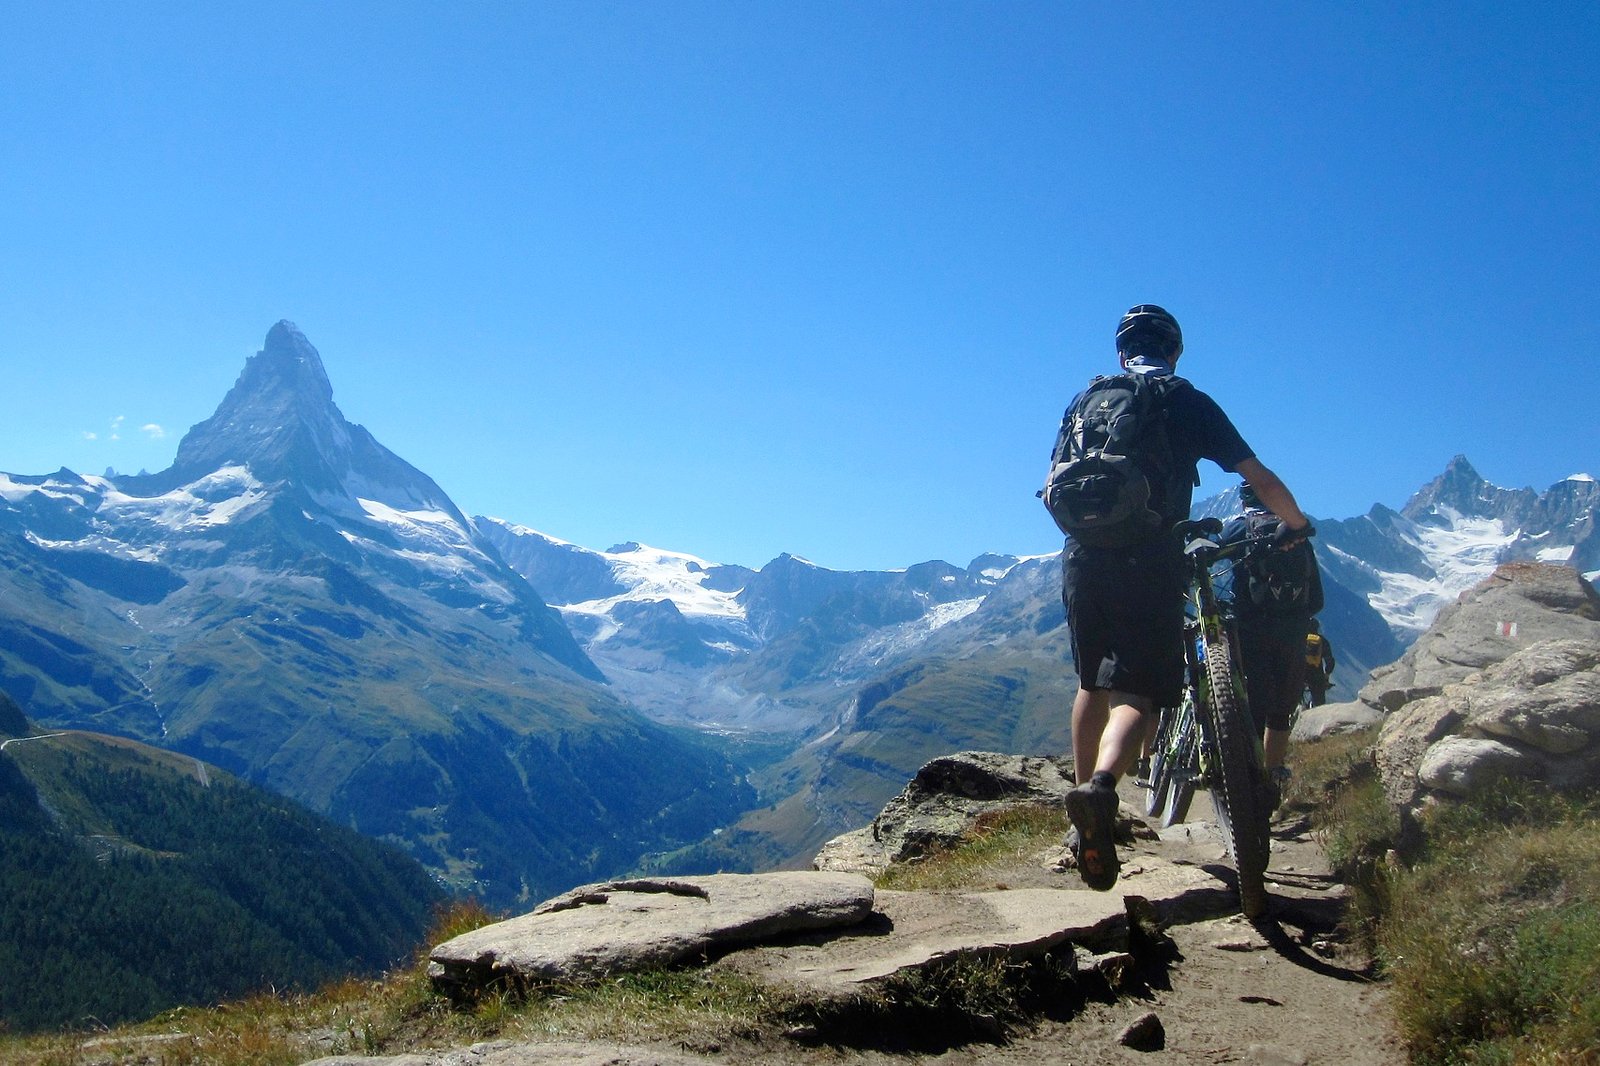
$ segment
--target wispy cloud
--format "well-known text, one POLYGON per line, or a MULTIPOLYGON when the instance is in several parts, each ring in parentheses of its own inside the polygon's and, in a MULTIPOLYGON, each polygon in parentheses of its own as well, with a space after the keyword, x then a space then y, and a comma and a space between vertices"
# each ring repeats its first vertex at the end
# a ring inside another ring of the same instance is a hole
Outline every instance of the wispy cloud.
MULTIPOLYGON (((121 431, 128 418, 124 414, 110 418, 107 427, 104 431, 83 430, 82 435, 86 441, 104 441, 115 442, 122 440, 121 431)), ((165 428, 158 423, 150 422, 139 425, 139 431, 152 440, 161 440, 167 436, 165 428)))

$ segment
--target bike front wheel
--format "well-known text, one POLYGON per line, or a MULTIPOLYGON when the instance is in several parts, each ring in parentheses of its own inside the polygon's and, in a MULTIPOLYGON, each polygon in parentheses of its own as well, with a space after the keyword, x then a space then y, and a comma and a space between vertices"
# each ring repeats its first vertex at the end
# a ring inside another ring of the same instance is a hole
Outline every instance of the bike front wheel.
POLYGON ((1205 712, 1212 767, 1208 779, 1217 818, 1238 875, 1241 911, 1248 919, 1260 916, 1266 909, 1265 873, 1269 859, 1269 825, 1263 797, 1264 773, 1259 746, 1229 645, 1220 641, 1206 649, 1207 698, 1205 712))

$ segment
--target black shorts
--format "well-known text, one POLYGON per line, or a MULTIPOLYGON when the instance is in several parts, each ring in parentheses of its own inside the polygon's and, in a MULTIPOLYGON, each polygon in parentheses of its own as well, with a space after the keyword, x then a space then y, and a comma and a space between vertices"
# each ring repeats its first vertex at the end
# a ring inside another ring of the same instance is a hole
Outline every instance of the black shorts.
POLYGON ((1092 690, 1111 689, 1152 700, 1156 707, 1177 705, 1181 691, 1184 665, 1182 642, 1183 616, 1182 556, 1175 550, 1150 549, 1127 551, 1079 548, 1069 551, 1063 561, 1063 598, 1071 631, 1073 656, 1081 687, 1092 690))
POLYGON ((1278 730, 1287 730, 1303 689, 1306 674, 1304 624, 1290 630, 1292 637, 1242 623, 1238 628, 1240 649, 1249 705, 1258 731, 1268 727, 1278 730))

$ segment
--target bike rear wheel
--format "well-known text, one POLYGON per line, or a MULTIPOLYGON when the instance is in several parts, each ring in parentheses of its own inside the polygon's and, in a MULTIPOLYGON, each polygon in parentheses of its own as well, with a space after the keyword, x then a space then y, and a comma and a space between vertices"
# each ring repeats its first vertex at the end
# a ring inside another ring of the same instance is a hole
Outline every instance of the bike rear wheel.
POLYGON ((1186 765, 1181 768, 1175 768, 1169 778, 1169 785, 1162 813, 1162 826, 1166 828, 1183 822, 1186 818, 1196 789, 1197 779, 1193 770, 1186 765))
POLYGON ((1156 736, 1151 745, 1149 776, 1150 783, 1145 799, 1145 814, 1153 817, 1162 811, 1166 803, 1171 781, 1172 762, 1170 752, 1177 711, 1174 707, 1161 710, 1156 736))
POLYGON ((1241 911, 1247 918, 1259 917, 1266 909, 1265 873, 1269 859, 1269 827, 1263 797, 1264 774, 1259 747, 1228 643, 1219 641, 1206 647, 1208 743, 1213 747, 1210 787, 1218 821, 1238 875, 1241 911))

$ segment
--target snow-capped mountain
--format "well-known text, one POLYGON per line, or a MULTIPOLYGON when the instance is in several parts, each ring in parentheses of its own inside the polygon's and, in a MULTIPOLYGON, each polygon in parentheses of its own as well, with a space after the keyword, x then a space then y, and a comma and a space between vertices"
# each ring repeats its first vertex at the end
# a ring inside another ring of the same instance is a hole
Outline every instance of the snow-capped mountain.
POLYGON ((644 851, 696 839, 737 812, 749 793, 727 759, 643 718, 611 691, 563 621, 501 557, 434 482, 342 417, 318 353, 291 323, 278 323, 212 417, 185 435, 170 470, 132 477, 0 475, 0 682, 42 726, 123 734, 213 762, 374 835, 400 840, 439 875, 500 900, 564 887, 629 865, 644 851))
POLYGON ((476 527, 562 616, 606 677, 635 704, 659 720, 712 729, 806 732, 824 726, 847 700, 840 690, 927 646, 938 631, 973 614, 1020 560, 986 555, 964 570, 938 561, 890 572, 846 572, 827 570, 797 556, 784 555, 758 570, 712 563, 691 555, 631 543, 596 552, 502 520, 478 517, 476 527))
POLYGON ((1499 563, 1521 559, 1570 565, 1592 580, 1600 576, 1600 540, 1595 527, 1600 486, 1590 475, 1573 475, 1540 494, 1529 488, 1510 490, 1487 483, 1463 456, 1456 456, 1440 476, 1417 492, 1399 513, 1378 504, 1366 516, 1337 522, 1319 521, 1318 556, 1342 584, 1366 597, 1406 644, 1427 628, 1439 610, 1488 576, 1499 563))
POLYGON ((938 560, 891 572, 834 572, 790 554, 757 569, 721 566, 696 557, 632 544, 595 552, 504 521, 477 517, 477 526, 559 611, 616 688, 658 720, 732 734, 761 758, 753 776, 763 804, 716 839, 656 861, 661 872, 768 866, 803 862, 826 838, 869 819, 924 762, 938 755, 969 748, 1059 753, 1069 748, 1072 681, 1056 557, 982 556, 964 569, 938 560))
MULTIPOLYGON (((964 569, 936 562, 893 573, 835 574, 788 555, 755 572, 632 544, 599 553, 497 520, 478 518, 477 526, 558 611, 613 683, 647 712, 666 721, 739 730, 801 731, 810 739, 759 779, 780 803, 775 813, 756 812, 720 841, 719 862, 743 852, 785 860, 870 815, 926 758, 964 746, 1051 753, 1068 749, 1067 712, 1073 686, 1055 557, 985 556, 964 569)), ((1337 689, 1350 697, 1372 669, 1393 661, 1440 607, 1508 558, 1593 560, 1594 482, 1576 477, 1542 494, 1489 487, 1459 458, 1399 514, 1380 506, 1359 520, 1317 520, 1326 605, 1319 620, 1338 652, 1337 689)), ((1237 513, 1236 490, 1198 503, 1196 516, 1237 513)))

